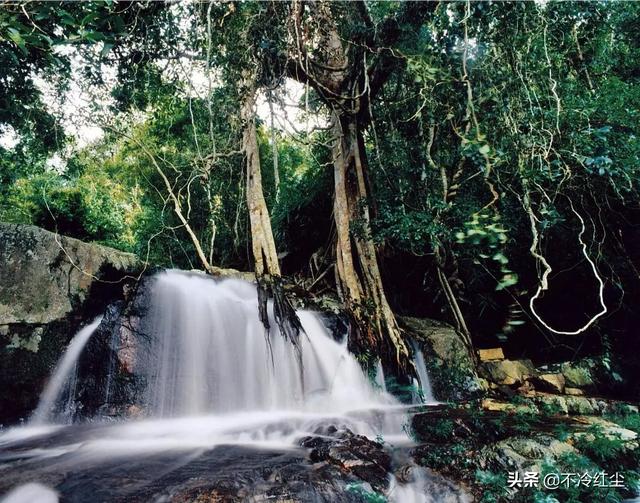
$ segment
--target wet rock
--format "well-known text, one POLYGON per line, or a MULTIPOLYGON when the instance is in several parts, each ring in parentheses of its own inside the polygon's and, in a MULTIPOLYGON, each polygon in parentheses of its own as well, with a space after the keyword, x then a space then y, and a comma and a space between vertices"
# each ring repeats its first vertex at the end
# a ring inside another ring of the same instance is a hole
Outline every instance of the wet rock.
POLYGON ((148 413, 145 393, 147 380, 144 370, 148 364, 155 357, 151 353, 151 338, 141 321, 153 280, 151 276, 144 276, 138 284, 136 294, 127 302, 121 301, 110 304, 105 310, 102 322, 87 344, 78 361, 77 379, 75 401, 78 405, 75 419, 87 419, 98 416, 107 417, 141 417, 148 413))
POLYGON ((542 393, 537 393, 529 397, 530 401, 536 404, 540 409, 548 414, 555 412, 570 415, 595 416, 606 414, 626 415, 627 414, 637 414, 637 406, 615 400, 611 400, 581 396, 576 396, 567 394, 561 395, 542 393))
POLYGON ((548 373, 544 374, 540 374, 529 379, 535 388, 541 391, 546 391, 560 394, 564 392, 565 386, 565 379, 563 374, 555 374, 548 373))
POLYGON ((37 325, 47 324, 64 318, 85 301, 98 277, 110 270, 121 275, 126 275, 139 266, 139 261, 134 255, 98 245, 85 243, 76 239, 64 237, 34 226, 0 223, 0 278, 4 280, 0 284, 0 325, 24 324, 37 325))
POLYGON ((463 339, 453 327, 444 323, 428 319, 408 317, 398 317, 401 326, 418 344, 424 354, 435 396, 440 400, 459 399, 471 398, 482 394, 484 387, 478 380, 473 356, 465 344, 463 339))
POLYGON ((309 449, 309 459, 314 462, 326 461, 329 457, 329 450, 333 442, 333 440, 321 437, 305 437, 299 441, 299 446, 309 449))
POLYGON ((413 484, 419 487, 422 494, 428 495, 430 501, 441 503, 471 503, 473 500, 469 494, 461 487, 434 471, 427 468, 423 468, 412 465, 404 465, 395 471, 395 478, 392 482, 389 490, 389 494, 394 496, 396 501, 404 503, 404 501, 415 501, 415 495, 405 494, 402 484, 413 484))
MULTIPOLYGON (((347 316, 340 311, 336 312, 328 309, 326 310, 317 311, 319 317, 324 325, 330 332, 336 341, 342 341, 349 331, 349 321, 347 316)), ((314 306, 313 307, 318 309, 323 308, 314 306)))
MULTIPOLYGON (((638 434, 631 430, 627 429, 600 417, 592 416, 586 416, 579 418, 582 422, 589 425, 598 427, 599 434, 611 440, 617 439, 625 443, 627 449, 638 449, 638 434)), ((595 440, 595 436, 593 433, 585 432, 577 432, 572 435, 573 438, 584 437, 589 441, 595 440)))
POLYGON ((490 361, 484 362, 480 365, 479 370, 482 376, 491 381, 499 384, 511 386, 522 383, 529 378, 538 374, 530 360, 501 360, 499 361, 490 361))
POLYGON ((484 447, 480 456, 481 463, 484 468, 500 471, 541 471, 542 463, 556 460, 570 453, 577 453, 576 449, 567 443, 546 435, 538 435, 534 438, 509 438, 493 445, 484 447))
POLYGON ((486 392, 490 390, 491 388, 491 383, 487 380, 483 378, 478 377, 475 381, 481 391, 486 392))
MULTIPOLYGON (((530 404, 527 411, 524 406, 491 400, 483 400, 484 411, 478 412, 474 407, 450 406, 439 410, 420 412, 413 417, 412 428, 417 441, 424 442, 413 449, 413 456, 416 463, 434 470, 456 481, 459 485, 467 485, 480 502, 484 493, 483 481, 477 477, 478 470, 498 474, 515 471, 532 471, 541 473, 551 465, 571 470, 576 468, 565 464, 580 460, 605 469, 612 467, 603 465, 599 446, 590 449, 591 443, 604 437, 615 441, 610 448, 621 455, 611 462, 617 467, 624 465, 634 470, 637 464, 638 437, 636 433, 601 417, 587 416, 570 416, 557 414, 559 406, 564 405, 570 397, 549 394, 539 395, 526 399, 530 404)), ((610 402, 607 409, 620 411, 623 404, 619 402, 614 408, 610 402)), ((589 405, 594 406, 591 400, 586 400, 589 405)), ((503 501, 511 501, 508 496, 503 501)))
POLYGON ((595 406, 594 408, 594 402, 587 398, 583 397, 574 396, 570 396, 565 399, 567 406, 568 412, 569 414, 584 415, 591 415, 599 411, 595 406))
POLYGON ((625 415, 639 414, 639 407, 636 405, 625 403, 615 403, 613 407, 614 411, 618 414, 625 415))
MULTIPOLYGON (((331 501, 361 503, 362 499, 358 494, 349 490, 350 486, 360 486, 373 491, 366 483, 330 463, 309 464, 301 450, 291 449, 282 450, 234 446, 230 445, 206 449, 191 449, 160 452, 130 453, 125 462, 119 457, 90 457, 74 464, 37 464, 24 471, 24 462, 19 453, 9 462, 3 464, 3 476, 0 480, 0 495, 21 484, 37 481, 50 487, 58 493, 61 501, 80 502, 88 501, 130 503, 165 502, 179 503, 242 502, 292 502, 331 501)), ((75 441, 83 431, 71 430, 48 440, 62 446, 75 441)), ((84 428, 90 433, 93 426, 88 425, 84 428)))
POLYGON ((563 414, 565 415, 569 414, 569 410, 567 402, 566 397, 559 396, 555 395, 536 395, 533 399, 534 402, 540 406, 540 408, 547 411, 547 413, 551 413, 555 412, 559 414, 563 414))
POLYGON ((493 348, 489 349, 481 349, 477 350, 480 361, 501 360, 505 359, 504 354, 502 348, 493 348))
POLYGON ((493 399, 484 399, 481 403, 481 407, 486 410, 491 411, 507 412, 516 413, 529 413, 538 412, 535 408, 529 405, 522 405, 516 404, 509 402, 505 402, 493 399))
POLYGON ((565 379, 567 386, 574 388, 588 388, 594 386, 595 382, 594 373, 594 365, 589 359, 576 362, 569 362, 561 364, 561 371, 565 379))
POLYGON ((380 491, 385 489, 388 483, 388 474, 391 468, 391 458, 380 443, 371 440, 361 435, 355 435, 349 430, 344 430, 336 434, 335 438, 327 437, 304 437, 298 444, 309 449, 309 459, 314 462, 324 461, 339 467, 345 473, 352 474, 371 485, 375 490, 380 491))
MULTIPOLYGON (((517 394, 519 394, 525 396, 529 396, 534 393, 535 393, 535 388, 530 379, 525 381, 519 386, 516 389, 517 394)), ((508 393, 505 393, 506 396, 512 396, 508 393)), ((504 386, 499 387, 504 389, 504 386)), ((510 390, 511 388, 506 387, 510 390)))
POLYGON ((433 320, 408 317, 402 317, 400 322, 421 340, 419 342, 427 343, 428 349, 437 357, 454 365, 466 368, 473 368, 474 364, 473 359, 464 344, 461 337, 457 333, 454 328, 444 323, 433 320))
POLYGON ((4 363, 0 368, 0 423, 10 423, 28 414, 36 406, 38 397, 48 376, 79 326, 100 313, 107 302, 124 296, 123 286, 134 279, 141 265, 134 255, 58 235, 35 226, 0 223, 0 360, 4 363))

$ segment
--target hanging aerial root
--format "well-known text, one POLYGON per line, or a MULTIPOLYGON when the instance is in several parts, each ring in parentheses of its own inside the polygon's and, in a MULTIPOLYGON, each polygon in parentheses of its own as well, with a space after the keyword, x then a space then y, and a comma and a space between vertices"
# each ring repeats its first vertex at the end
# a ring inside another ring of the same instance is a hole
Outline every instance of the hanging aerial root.
POLYGON ((300 339, 300 335, 304 330, 295 309, 287 297, 284 287, 284 282, 280 276, 271 276, 265 275, 257 278, 258 304, 259 317, 265 327, 267 340, 273 364, 273 354, 271 350, 271 342, 269 337, 270 331, 270 326, 268 314, 268 303, 269 297, 273 297, 273 314, 281 335, 293 345, 297 356, 300 376, 301 390, 305 391, 304 369, 301 344, 300 339))
POLYGON ((268 314, 268 304, 270 285, 268 279, 264 278, 257 278, 257 288, 258 310, 259 317, 266 330, 269 331, 270 329, 270 324, 268 314))
POLYGON ((281 333, 297 347, 299 347, 299 337, 301 332, 303 332, 303 328, 299 318, 293 306, 289 300, 284 289, 283 281, 281 277, 274 277, 272 285, 272 291, 274 302, 274 313, 276 321, 280 329, 281 333))
POLYGON ((300 350, 299 343, 300 332, 305 333, 295 309, 289 300, 284 289, 284 283, 281 277, 277 276, 265 276, 257 278, 258 306, 258 310, 260 319, 267 331, 271 329, 268 312, 268 302, 269 298, 273 298, 273 310, 274 318, 282 335, 294 345, 298 351, 300 350))
POLYGON ((304 372, 300 335, 304 330, 295 309, 287 297, 284 287, 284 283, 281 276, 257 275, 257 289, 259 318, 265 328, 265 335, 272 363, 275 364, 270 337, 270 325, 268 307, 269 298, 273 297, 273 314, 281 335, 293 345, 298 360, 301 388, 304 394, 305 387, 304 372))
POLYGON ((590 266, 599 285, 598 294, 599 301, 602 309, 595 315, 584 325, 578 329, 573 331, 564 331, 555 329, 545 322, 538 314, 535 309, 534 303, 542 292, 548 290, 548 277, 552 270, 551 266, 544 257, 537 250, 539 242, 539 235, 536 226, 536 220, 527 197, 525 199, 525 205, 529 215, 533 238, 532 244, 530 250, 533 256, 545 267, 538 287, 535 294, 531 298, 529 304, 531 312, 538 322, 553 333, 560 335, 578 335, 586 330, 601 317, 609 311, 604 300, 604 282, 599 274, 595 264, 588 254, 587 246, 582 238, 586 230, 585 222, 581 216, 575 209, 570 199, 569 202, 572 210, 579 220, 581 225, 581 229, 578 238, 584 256, 590 266))

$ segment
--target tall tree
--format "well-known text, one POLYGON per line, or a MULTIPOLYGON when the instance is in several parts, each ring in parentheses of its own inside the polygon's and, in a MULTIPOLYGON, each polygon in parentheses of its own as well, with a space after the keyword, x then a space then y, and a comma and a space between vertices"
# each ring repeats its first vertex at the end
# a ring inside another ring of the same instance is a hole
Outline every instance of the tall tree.
POLYGON ((284 66, 287 76, 312 87, 329 109, 332 128, 334 187, 334 215, 336 230, 336 274, 338 290, 352 316, 356 330, 352 342, 363 348, 371 347, 394 358, 401 365, 409 353, 385 293, 371 228, 370 186, 364 133, 371 120, 371 104, 394 68, 404 63, 392 46, 408 39, 436 7, 435 3, 406 2, 399 9, 376 24, 365 2, 306 2, 294 1, 288 6, 287 37, 291 41, 284 66))

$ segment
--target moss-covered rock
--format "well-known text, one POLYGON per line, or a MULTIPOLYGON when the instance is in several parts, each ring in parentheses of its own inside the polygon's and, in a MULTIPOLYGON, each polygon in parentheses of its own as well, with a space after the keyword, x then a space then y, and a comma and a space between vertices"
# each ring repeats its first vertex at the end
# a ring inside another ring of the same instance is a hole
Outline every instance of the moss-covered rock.
MULTIPOLYGON (((545 493, 544 488, 508 487, 507 474, 517 472, 523 477, 524 472, 536 472, 542 477, 545 473, 574 473, 621 472, 629 482, 625 487, 607 494, 613 502, 632 495, 640 453, 638 442, 639 422, 631 404, 619 404, 609 409, 629 412, 625 415, 610 415, 605 418, 590 416, 570 416, 559 414, 547 407, 531 405, 530 400, 519 398, 503 407, 479 409, 486 401, 455 406, 451 405, 428 409, 414 415, 411 422, 412 435, 418 444, 413 451, 415 463, 429 468, 469 488, 478 501, 511 501, 515 502, 550 501, 549 497, 556 497, 555 501, 604 501, 603 496, 607 490, 596 492, 596 488, 582 487, 565 488, 545 493)), ((556 395, 548 395, 555 400, 563 397, 556 395)))
POLYGON ((490 381, 498 384, 511 386, 521 384, 527 379, 531 377, 537 376, 537 372, 530 360, 498 360, 496 361, 489 361, 483 362, 480 366, 480 371, 481 375, 490 381))
POLYGON ((475 369, 474 359, 469 349, 465 344, 463 338, 448 324, 429 319, 425 319, 409 317, 400 317, 399 321, 401 326, 417 344, 424 354, 435 397, 439 400, 445 400, 467 398, 481 394, 486 387, 478 378, 475 369))
POLYGON ((567 385, 573 388, 590 388, 594 386, 594 366, 590 360, 583 360, 578 362, 568 362, 561 365, 561 370, 567 385))
POLYGON ((35 226, 0 223, 0 362, 0 423, 10 423, 24 416, 34 408, 43 385, 68 342, 80 325, 97 315, 109 301, 124 295, 124 286, 135 279, 142 265, 134 255, 58 235, 35 226))

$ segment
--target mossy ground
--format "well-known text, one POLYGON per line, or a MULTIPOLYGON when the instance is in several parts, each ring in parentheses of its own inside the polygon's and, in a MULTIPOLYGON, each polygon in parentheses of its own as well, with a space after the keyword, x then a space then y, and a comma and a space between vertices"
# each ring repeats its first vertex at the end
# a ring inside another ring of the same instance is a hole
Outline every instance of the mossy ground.
POLYGON ((463 405, 442 405, 414 415, 410 430, 419 445, 412 451, 416 462, 466 486, 479 502, 513 501, 518 502, 586 502, 621 501, 636 494, 638 483, 640 418, 637 414, 622 407, 604 416, 566 416, 548 408, 542 410, 526 399, 519 397, 510 403, 505 403, 506 410, 484 410, 479 402, 469 402, 463 405), (555 489, 546 489, 540 481, 537 487, 508 488, 508 474, 517 470, 538 472, 541 481, 547 473, 578 473, 593 477, 598 473, 605 472, 609 475, 619 472, 624 478, 624 487, 595 487, 591 484, 560 486, 555 489))

